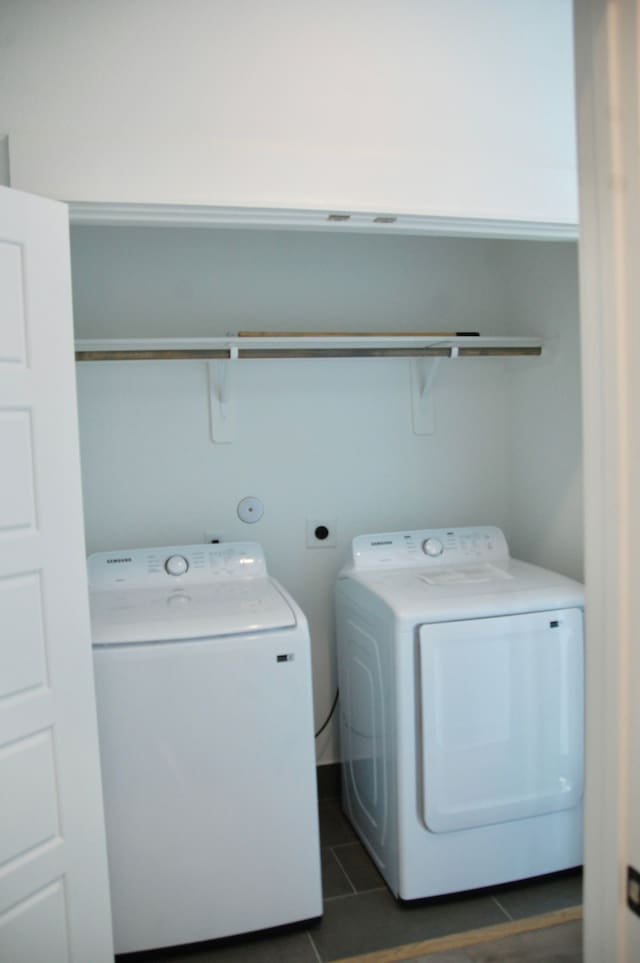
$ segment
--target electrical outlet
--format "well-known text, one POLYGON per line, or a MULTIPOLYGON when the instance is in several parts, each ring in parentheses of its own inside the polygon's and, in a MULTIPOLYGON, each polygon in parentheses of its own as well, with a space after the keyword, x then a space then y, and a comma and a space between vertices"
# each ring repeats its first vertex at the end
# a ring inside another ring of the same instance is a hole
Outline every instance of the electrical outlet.
POLYGON ((203 541, 205 544, 212 543, 217 543, 225 541, 225 535, 221 531, 216 529, 217 530, 208 530, 204 532, 203 541))
POLYGON ((320 517, 322 518, 306 519, 306 544, 307 548, 337 548, 337 522, 335 518, 320 517))

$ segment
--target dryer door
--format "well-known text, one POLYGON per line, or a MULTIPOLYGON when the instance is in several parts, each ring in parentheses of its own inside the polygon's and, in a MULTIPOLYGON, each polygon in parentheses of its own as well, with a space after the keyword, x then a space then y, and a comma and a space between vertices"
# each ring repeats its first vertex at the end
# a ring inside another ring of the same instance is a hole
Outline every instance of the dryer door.
POLYGON ((422 813, 426 828, 436 833, 472 828, 572 808, 581 801, 583 789, 583 616, 579 608, 424 625, 419 628, 419 675, 421 711, 422 813))

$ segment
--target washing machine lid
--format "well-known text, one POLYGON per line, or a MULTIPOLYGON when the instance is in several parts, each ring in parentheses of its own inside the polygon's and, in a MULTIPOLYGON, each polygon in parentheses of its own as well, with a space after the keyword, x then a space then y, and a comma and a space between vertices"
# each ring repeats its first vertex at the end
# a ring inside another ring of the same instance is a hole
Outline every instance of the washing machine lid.
POLYGON ((215 546, 170 546, 165 548, 98 553, 89 557, 89 574, 92 639, 94 645, 123 645, 137 643, 180 641, 252 634, 292 628, 298 624, 294 608, 283 589, 267 573, 261 548, 254 543, 223 543, 215 546))

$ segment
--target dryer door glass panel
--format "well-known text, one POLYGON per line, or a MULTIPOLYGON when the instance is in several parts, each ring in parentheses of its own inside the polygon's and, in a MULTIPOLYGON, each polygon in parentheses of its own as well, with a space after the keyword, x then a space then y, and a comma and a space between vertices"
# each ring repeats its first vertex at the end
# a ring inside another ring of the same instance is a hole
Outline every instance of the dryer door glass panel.
POLYGON ((580 609, 554 611, 425 625, 419 628, 419 672, 421 719, 421 744, 422 816, 427 829, 437 833, 476 827, 535 816, 576 806, 583 796, 583 621, 580 609))

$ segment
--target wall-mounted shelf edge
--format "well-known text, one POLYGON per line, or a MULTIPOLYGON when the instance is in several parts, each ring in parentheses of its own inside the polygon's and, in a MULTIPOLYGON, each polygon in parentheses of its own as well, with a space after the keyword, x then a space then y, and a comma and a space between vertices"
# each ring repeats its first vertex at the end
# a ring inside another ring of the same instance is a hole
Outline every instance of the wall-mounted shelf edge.
POLYGON ((554 241, 577 240, 579 227, 573 222, 549 222, 534 220, 481 217, 469 217, 395 212, 361 211, 339 208, 317 209, 259 208, 207 205, 69 201, 70 222, 75 225, 100 226, 184 227, 330 231, 341 233, 357 233, 512 239, 532 239, 554 241))
POLYGON ((76 360, 80 362, 164 360, 252 360, 265 359, 386 357, 409 358, 432 357, 482 357, 539 356, 542 352, 542 340, 537 338, 466 337, 392 336, 316 336, 288 337, 284 335, 276 337, 232 337, 193 339, 89 339, 75 341, 76 360))
POLYGON ((177 339, 108 339, 76 341, 76 360, 80 362, 168 361, 205 361, 207 366, 208 391, 211 439, 215 444, 229 444, 235 438, 235 412, 231 397, 231 372, 238 360, 328 358, 411 358, 411 398, 413 431, 419 435, 431 434, 435 429, 432 389, 440 363, 444 358, 539 356, 542 352, 542 340, 537 338, 453 337, 414 335, 311 335, 291 336, 281 334, 274 336, 177 339))

